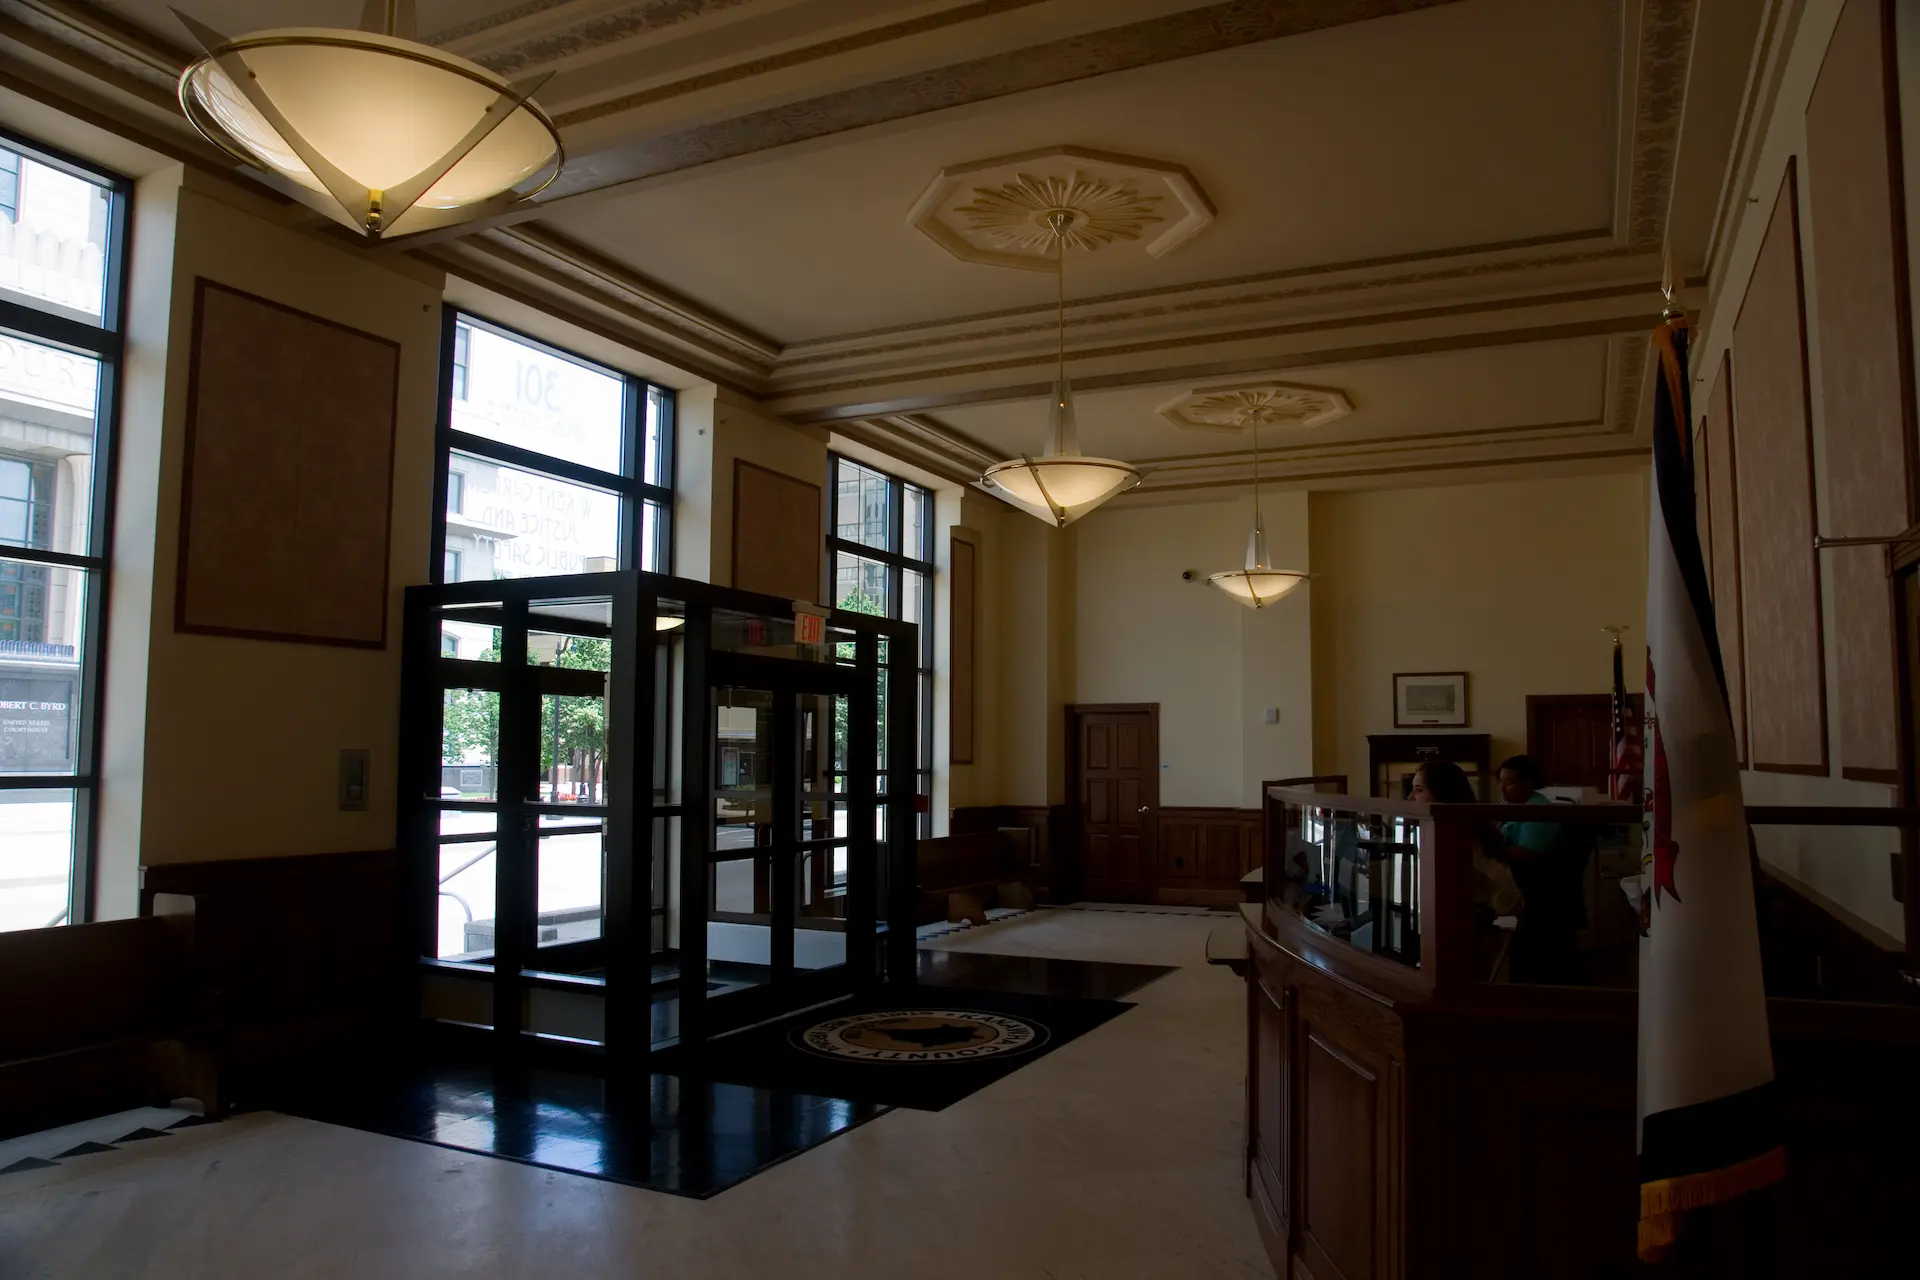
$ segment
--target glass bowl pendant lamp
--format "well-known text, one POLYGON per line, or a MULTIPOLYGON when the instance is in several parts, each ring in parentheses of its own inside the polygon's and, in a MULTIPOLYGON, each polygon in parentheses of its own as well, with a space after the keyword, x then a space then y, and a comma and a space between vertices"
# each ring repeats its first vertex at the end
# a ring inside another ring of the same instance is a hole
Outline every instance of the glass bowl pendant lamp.
POLYGON ((1274 568, 1268 550, 1260 502, 1259 473, 1259 428, 1268 411, 1250 408, 1242 418, 1253 435, 1253 526, 1248 545, 1245 568, 1210 574, 1208 581, 1236 601, 1250 608, 1259 609, 1284 597, 1310 576, 1307 572, 1274 568))
POLYGON ((1141 483, 1139 471, 1124 461, 1082 455, 1079 451, 1074 403, 1064 359, 1064 263, 1068 231, 1080 215, 1071 210, 1058 209, 1047 212, 1043 221, 1052 234, 1057 260, 1057 364, 1049 411, 1047 451, 1037 457, 1025 455, 995 464, 984 472, 983 482, 1016 506, 1058 527, 1066 526, 1118 494, 1141 483))
POLYGON ((207 55, 184 70, 177 89, 183 112, 201 135, 237 159, 284 179, 288 191, 334 220, 375 239, 464 221, 535 195, 556 177, 565 158, 558 132, 530 96, 549 76, 513 83, 464 58, 416 41, 413 0, 367 0, 360 29, 278 28, 230 38, 174 10, 207 55))

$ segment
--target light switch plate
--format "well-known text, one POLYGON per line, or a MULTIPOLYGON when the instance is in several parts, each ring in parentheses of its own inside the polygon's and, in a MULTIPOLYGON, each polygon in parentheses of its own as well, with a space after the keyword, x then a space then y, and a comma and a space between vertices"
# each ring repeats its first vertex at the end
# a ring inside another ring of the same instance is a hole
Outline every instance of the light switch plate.
POLYGON ((1263 720, 1265 724, 1273 725, 1279 723, 1279 709, 1270 707, 1264 710, 1263 720))
POLYGON ((342 748, 339 755, 338 808, 342 811, 363 811, 368 808, 369 798, 370 753, 367 749, 342 748))

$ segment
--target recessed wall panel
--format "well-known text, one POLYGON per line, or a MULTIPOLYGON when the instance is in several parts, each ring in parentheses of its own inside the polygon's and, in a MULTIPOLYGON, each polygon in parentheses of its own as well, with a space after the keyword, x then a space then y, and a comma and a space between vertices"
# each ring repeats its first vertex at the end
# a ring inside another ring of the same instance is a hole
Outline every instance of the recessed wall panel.
POLYGON ((1730 359, 1723 355, 1711 389, 1703 439, 1706 445, 1712 588, 1723 666, 1728 684, 1737 754, 1742 765, 1747 762, 1746 698, 1739 547, 1739 511, 1735 478, 1737 452, 1732 422, 1731 384, 1733 380, 1730 359))
POLYGON ((1748 756, 1753 769, 1823 775, 1828 769, 1820 573, 1813 544, 1815 522, 1802 277, 1799 259, 1796 167, 1790 164, 1781 184, 1733 332, 1733 416, 1739 427, 1734 459, 1740 521, 1739 538, 1746 671, 1748 756))
MULTIPOLYGON (((1902 232, 1897 222, 1883 0, 1848 0, 1830 44, 1807 113, 1808 252, 1814 267, 1812 308, 1819 327, 1827 509, 1824 532, 1838 536, 1885 537, 1909 526, 1912 427, 1902 232)), ((1834 605, 1834 642, 1841 676, 1834 716, 1840 765, 1847 776, 1889 782, 1897 780, 1896 680, 1889 585, 1879 547, 1856 547, 1823 552, 1834 605)))

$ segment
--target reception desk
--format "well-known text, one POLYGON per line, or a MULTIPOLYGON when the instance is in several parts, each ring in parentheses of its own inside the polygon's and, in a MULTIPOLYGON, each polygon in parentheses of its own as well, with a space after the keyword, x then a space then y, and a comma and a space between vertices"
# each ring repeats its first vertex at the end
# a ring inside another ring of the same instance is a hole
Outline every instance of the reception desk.
MULTIPOLYGON (((1242 907, 1248 950, 1247 1192, 1278 1275, 1300 1280, 1449 1277, 1536 1279, 1633 1275, 1638 1189, 1635 1149, 1635 1018, 1630 942, 1613 934, 1612 873, 1637 862, 1638 811, 1614 806, 1557 806, 1553 816, 1589 839, 1589 925, 1581 934, 1583 964, 1609 986, 1525 986, 1501 981, 1503 940, 1475 914, 1471 846, 1474 825, 1514 816, 1498 806, 1433 806, 1273 788, 1268 795, 1263 899, 1242 907)), ((1920 1183, 1920 1008, 1777 998, 1769 1003, 1793 1169, 1769 1266, 1798 1258, 1802 1275, 1914 1275, 1910 1215, 1920 1183)), ((1747 1258, 1733 1274, 1760 1274, 1747 1258)))

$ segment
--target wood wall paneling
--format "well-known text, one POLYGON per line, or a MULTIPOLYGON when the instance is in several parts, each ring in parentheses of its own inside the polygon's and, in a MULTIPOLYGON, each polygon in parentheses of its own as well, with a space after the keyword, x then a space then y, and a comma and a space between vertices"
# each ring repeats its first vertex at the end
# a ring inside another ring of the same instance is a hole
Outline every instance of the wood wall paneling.
POLYGON ((1292 1179, 1288 1164, 1290 1148, 1286 1130, 1292 1079, 1288 1008, 1284 987, 1276 990, 1257 972, 1248 973, 1249 1007, 1249 1041, 1253 1062, 1263 1068, 1249 1072, 1248 1183, 1258 1222, 1272 1258, 1283 1261, 1290 1251, 1289 1198, 1292 1179))
POLYGON ((400 344, 198 277, 195 290, 175 608, 176 631, 379 649, 386 645, 394 442, 399 384, 400 344))
POLYGON ((1301 1250, 1315 1277, 1369 1280, 1376 1274, 1376 1241, 1380 1079, 1374 1064, 1331 1039, 1325 1029, 1308 1024, 1302 1028, 1302 1108, 1301 1250))
MULTIPOLYGON (((1911 525, 1914 432, 1903 209, 1895 194, 1899 177, 1897 134, 1888 124, 1897 104, 1891 92, 1886 5, 1880 0, 1849 0, 1834 33, 1806 114, 1810 254, 1816 269, 1814 306, 1821 334, 1820 370, 1825 429, 1826 533, 1838 536, 1886 536, 1911 525)), ((1840 763, 1846 776, 1889 783, 1898 781, 1897 704, 1890 589, 1880 548, 1860 547, 1825 551, 1834 601, 1836 649, 1841 678, 1835 717, 1840 763)))
POLYGON ((1815 518, 1803 292, 1797 212, 1797 165, 1788 164, 1733 332, 1733 410, 1740 424, 1740 443, 1734 460, 1740 509, 1749 514, 1763 510, 1768 518, 1743 520, 1739 539, 1748 702, 1747 731, 1751 767, 1765 771, 1813 774, 1828 773, 1824 644, 1819 563, 1813 545, 1815 518))
POLYGON ((732 586, 797 601, 818 601, 823 591, 822 487, 736 458, 734 476, 732 586))
POLYGON ((1708 475, 1712 557, 1710 568, 1719 644, 1728 683, 1737 756, 1742 766, 1747 763, 1747 709, 1739 541, 1739 501, 1735 478, 1737 453, 1732 424, 1732 386, 1734 378, 1730 357, 1723 355, 1710 392, 1704 437, 1710 461, 1708 475))
POLYGON ((1165 905, 1182 905, 1229 909, 1244 899, 1240 878, 1260 863, 1260 811, 1221 807, 1166 807, 1158 812, 1158 840, 1154 900, 1165 905))
POLYGON ((976 726, 977 550, 974 542, 956 535, 951 540, 950 608, 951 612, 950 709, 950 759, 953 764, 973 764, 975 757, 976 726))

